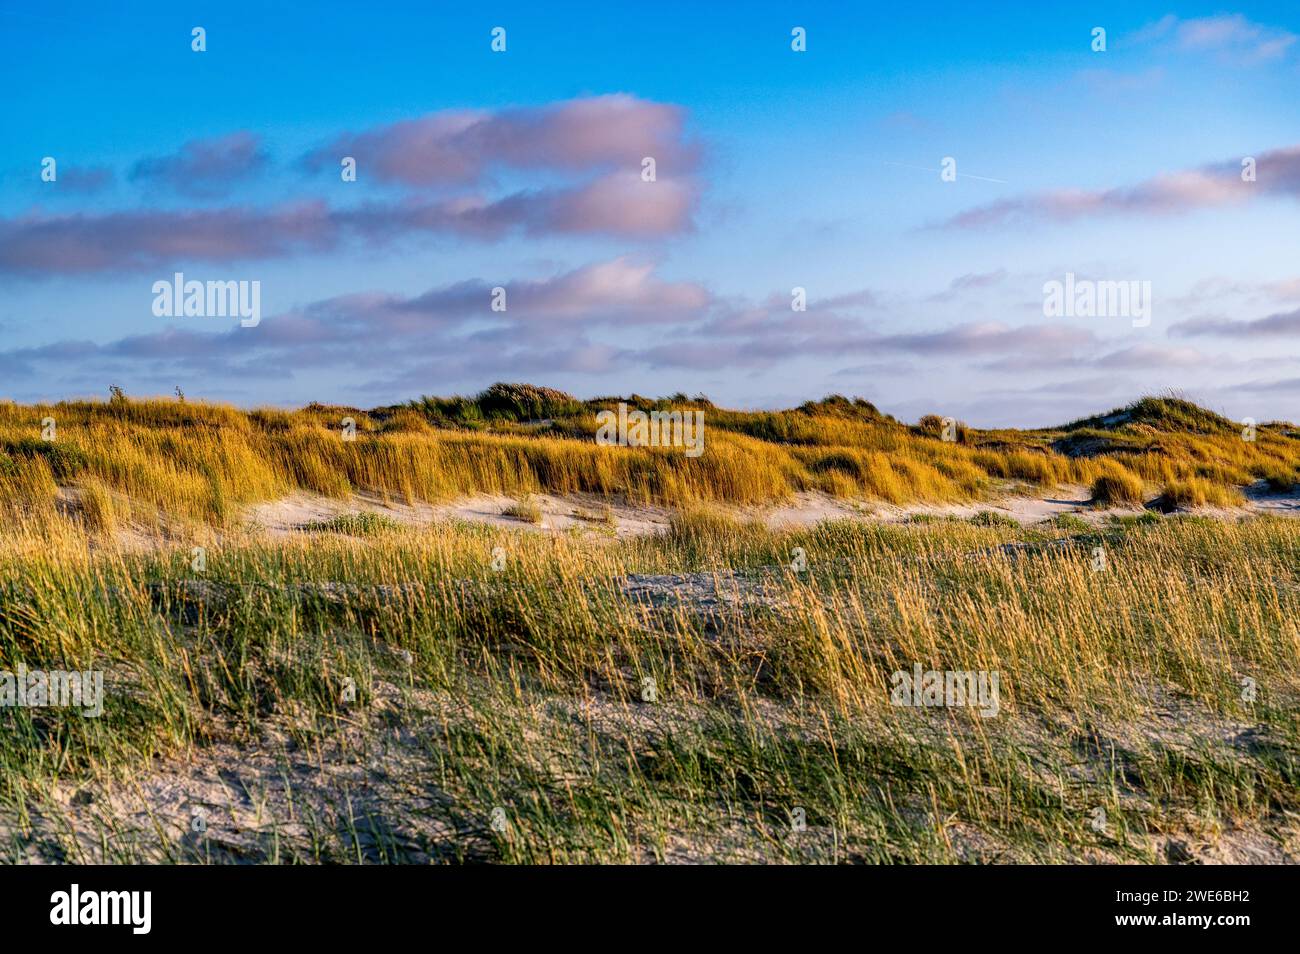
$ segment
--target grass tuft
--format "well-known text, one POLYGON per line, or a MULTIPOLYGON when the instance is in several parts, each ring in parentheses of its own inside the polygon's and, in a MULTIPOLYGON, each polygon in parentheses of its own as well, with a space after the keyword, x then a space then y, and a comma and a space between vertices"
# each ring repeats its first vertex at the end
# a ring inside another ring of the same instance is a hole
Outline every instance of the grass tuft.
POLYGON ((1123 473, 1108 473, 1100 476, 1093 483, 1091 491, 1094 502, 1103 506, 1139 506, 1143 503, 1144 495, 1143 481, 1134 475, 1123 473))
POLYGON ((509 505, 502 511, 503 515, 534 524, 541 524, 543 520, 543 511, 537 501, 530 496, 525 496, 509 505))
POLYGON ((400 528, 401 524, 390 516, 373 512, 366 511, 362 512, 343 514, 324 520, 305 525, 299 528, 303 533, 328 532, 356 536, 370 536, 392 532, 400 528))

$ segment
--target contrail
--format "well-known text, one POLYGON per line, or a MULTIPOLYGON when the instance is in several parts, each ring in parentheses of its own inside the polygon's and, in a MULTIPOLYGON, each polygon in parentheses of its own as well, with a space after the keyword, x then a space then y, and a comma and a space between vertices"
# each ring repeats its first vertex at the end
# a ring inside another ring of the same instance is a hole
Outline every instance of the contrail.
MULTIPOLYGON (((889 161, 883 161, 887 164, 930 172, 941 172, 941 169, 934 169, 930 167, 924 167, 912 164, 889 161)), ((1002 184, 1007 184, 1005 180, 964 173, 955 173, 959 177, 972 178, 977 180, 1002 184)))

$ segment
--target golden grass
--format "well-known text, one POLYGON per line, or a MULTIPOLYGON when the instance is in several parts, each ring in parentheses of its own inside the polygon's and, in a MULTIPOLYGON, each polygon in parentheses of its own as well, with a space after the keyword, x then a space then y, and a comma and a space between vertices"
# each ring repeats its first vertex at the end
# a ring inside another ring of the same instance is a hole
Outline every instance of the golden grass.
POLYGON ((1221 507, 1239 506, 1242 502, 1242 495, 1234 489, 1217 484, 1202 478, 1187 478, 1189 479, 1172 481, 1166 485, 1164 494, 1166 503, 1175 508, 1191 509, 1206 506, 1221 507))
POLYGON ((142 514, 230 526, 245 505, 303 490, 340 498, 362 489, 404 502, 437 501, 475 493, 507 495, 587 493, 676 506, 705 502, 752 505, 776 502, 800 490, 893 503, 973 501, 1012 487, 1048 489, 1065 484, 1101 487, 1106 501, 1140 502, 1134 488, 1146 483, 1175 488, 1195 505, 1239 500, 1236 488, 1265 477, 1278 485, 1300 468, 1300 453, 1287 425, 1265 426, 1248 442, 1227 422, 1201 411, 1217 428, 1172 414, 1165 430, 1142 419, 1108 429, 1084 423, 1057 431, 980 431, 962 426, 954 443, 937 439, 931 426, 906 427, 865 405, 831 400, 783 412, 738 412, 705 406, 707 439, 704 455, 689 459, 679 449, 598 446, 595 442, 597 400, 583 405, 543 389, 509 386, 481 406, 470 399, 427 399, 435 403, 371 410, 315 405, 293 411, 158 400, 83 401, 29 406, 0 402, 0 506, 29 516, 53 513, 59 487, 79 487, 101 529, 129 516, 109 506, 105 494, 123 496, 142 514), (517 405, 527 411, 560 409, 568 415, 540 421, 499 416, 517 405), (43 419, 56 421, 56 439, 42 440, 43 419), (355 440, 344 438, 343 419, 356 421, 355 440), (448 407, 462 416, 448 421, 448 407))
POLYGON ((1091 489, 1093 500, 1099 504, 1109 506, 1140 506, 1144 499, 1143 481, 1138 477, 1128 473, 1114 472, 1101 475, 1094 481, 1091 489))

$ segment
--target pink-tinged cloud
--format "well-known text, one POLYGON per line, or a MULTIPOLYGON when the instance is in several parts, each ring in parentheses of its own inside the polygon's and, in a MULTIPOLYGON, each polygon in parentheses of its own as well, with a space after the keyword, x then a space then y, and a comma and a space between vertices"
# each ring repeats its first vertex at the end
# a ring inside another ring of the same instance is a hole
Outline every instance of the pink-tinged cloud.
POLYGON ((880 362, 906 355, 955 362, 1000 357, 1021 371, 1027 363, 1075 362, 1077 350, 1097 344, 1088 329, 1039 324, 1018 327, 984 322, 906 334, 881 334, 857 318, 829 310, 829 302, 859 307, 876 303, 868 290, 817 300, 807 313, 793 313, 779 294, 763 302, 720 299, 701 283, 664 280, 651 263, 629 255, 537 279, 478 278, 437 287, 415 296, 369 291, 332 297, 265 317, 255 329, 240 328, 237 321, 151 320, 153 330, 101 344, 72 340, 0 352, 0 370, 13 379, 44 380, 63 366, 89 377, 171 375, 184 382, 197 376, 281 380, 286 368, 336 371, 352 380, 364 369, 382 369, 388 394, 397 382, 427 377, 432 354, 444 373, 499 374, 505 371, 607 372, 615 368, 761 369, 807 358, 865 356, 880 362), (493 310, 497 283, 505 290, 505 310, 493 310))
POLYGON ((685 181, 661 177, 653 182, 643 181, 638 171, 611 173, 580 187, 553 194, 541 231, 547 231, 653 237, 687 231, 691 226, 691 213, 696 201, 695 189, 685 181))
POLYGON ((689 282, 666 282, 655 276, 653 263, 635 261, 627 256, 610 261, 586 266, 547 281, 518 283, 507 287, 511 308, 519 306, 525 314, 565 320, 594 320, 602 315, 606 321, 625 322, 680 322, 703 313, 712 303, 712 295, 700 285, 689 282))
POLYGON ((1096 337, 1087 330, 1056 325, 1032 325, 1013 327, 996 321, 964 324, 939 331, 882 336, 874 342, 874 347, 923 354, 952 354, 961 355, 996 352, 1053 352, 1091 343, 1096 337))
POLYGON ((1193 348, 1167 348, 1157 345, 1140 344, 1108 353, 1092 360, 1090 364, 1098 367, 1116 369, 1171 368, 1193 367, 1212 363, 1212 360, 1193 348))
POLYGON ((1007 270, 999 268, 993 271, 982 273, 967 273, 953 279, 944 291, 932 295, 926 300, 938 302, 950 301, 968 292, 975 292, 995 286, 1003 281, 1007 276, 1007 270))
POLYGON ((684 114, 678 106, 651 102, 624 94, 611 94, 544 106, 488 111, 446 111, 338 137, 330 144, 310 152, 303 160, 309 170, 338 169, 343 157, 350 156, 357 160, 358 176, 372 176, 379 181, 416 187, 477 182, 495 168, 576 172, 620 167, 640 173, 642 158, 654 157, 662 175, 680 177, 691 170, 697 157, 695 147, 684 141, 684 114))
POLYGON ((132 167, 131 180, 166 187, 182 195, 204 197, 225 194, 231 186, 254 176, 268 165, 269 157, 262 147, 261 138, 253 133, 242 131, 211 139, 186 142, 175 154, 141 159, 132 167))
POLYGON ((695 191, 669 179, 643 183, 638 176, 609 176, 573 187, 522 192, 495 200, 473 197, 428 201, 410 198, 337 210, 320 201, 261 209, 238 208, 119 212, 97 215, 32 215, 0 221, 0 273, 28 275, 75 274, 167 268, 177 263, 252 261, 333 250, 354 239, 381 246, 416 234, 440 234, 487 241, 518 232, 531 235, 588 234, 637 239, 654 238, 690 230, 695 191))
POLYGON ((667 282, 656 276, 654 265, 627 256, 592 264, 543 279, 503 281, 505 311, 492 311, 495 286, 483 280, 464 281, 434 289, 412 298, 374 293, 346 295, 314 303, 293 316, 304 321, 302 328, 290 323, 294 340, 310 325, 320 322, 353 335, 357 333, 391 335, 452 330, 486 321, 512 327, 511 335, 534 332, 549 336, 562 328, 569 335, 577 326, 586 327, 655 323, 678 323, 698 317, 713 304, 713 297, 703 286, 689 282, 667 282))
POLYGON ((1179 337, 1193 337, 1210 336, 1252 338, 1277 337, 1291 337, 1300 335, 1300 308, 1288 312, 1276 313, 1256 320, 1237 320, 1213 318, 1198 318, 1178 323, 1170 327, 1169 335, 1179 337))
POLYGON ((391 382, 426 373, 433 354, 440 368, 487 374, 507 370, 596 372, 609 370, 622 349, 611 343, 590 340, 587 335, 602 331, 622 340, 631 326, 691 322, 714 304, 711 294, 699 284, 664 281, 649 263, 622 256, 541 279, 504 281, 506 311, 493 311, 494 284, 479 278, 434 288, 414 297, 378 292, 362 292, 336 296, 264 318, 255 330, 190 320, 165 320, 156 330, 103 343, 71 341, 0 351, 0 370, 10 378, 42 379, 62 367, 76 366, 83 373, 133 375, 164 373, 186 381, 195 375, 279 379, 290 369, 337 369, 355 379, 358 372, 381 369, 391 382))
POLYGON ((1192 348, 1174 348, 1150 344, 1140 344, 1102 353, 1093 353, 1095 349, 1032 350, 993 359, 978 365, 981 370, 1002 374, 1021 375, 1031 372, 1046 372, 1089 367, 1112 371, 1190 368, 1205 366, 1224 367, 1230 363, 1228 359, 1209 357, 1192 348))
POLYGON ((214 210, 114 212, 100 215, 28 216, 0 221, 0 273, 31 275, 90 273, 163 267, 177 261, 223 261, 280 257, 305 248, 325 249, 335 242, 329 210, 321 202, 260 211, 238 208, 214 210))
POLYGON ((1274 61, 1286 55, 1298 39, 1296 35, 1284 29, 1266 26, 1249 20, 1241 14, 1221 14, 1199 18, 1185 19, 1169 14, 1134 34, 1131 39, 1138 42, 1163 42, 1180 51, 1192 53, 1212 53, 1250 65, 1274 61))
POLYGON ((1202 208, 1241 204, 1263 196, 1300 197, 1300 146, 1290 146, 1191 170, 1159 175, 1136 185, 1105 190, 1066 189, 998 201, 960 213, 944 223, 949 228, 977 228, 1040 221, 1069 221, 1085 217, 1112 214, 1175 214, 1202 208), (1245 158, 1254 158, 1254 181, 1243 180, 1245 158))

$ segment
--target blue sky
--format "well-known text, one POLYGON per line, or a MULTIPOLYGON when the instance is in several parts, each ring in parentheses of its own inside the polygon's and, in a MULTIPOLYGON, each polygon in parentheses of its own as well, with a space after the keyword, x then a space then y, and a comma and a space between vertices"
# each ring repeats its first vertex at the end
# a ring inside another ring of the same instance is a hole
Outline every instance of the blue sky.
POLYGON ((971 5, 749 4, 740 10, 694 4, 387 5, 318 4, 308 13, 253 4, 66 4, 49 13, 0 3, 0 78, 6 101, 0 156, 0 397, 28 400, 106 394, 110 382, 134 394, 171 393, 251 405, 323 401, 371 405, 525 379, 586 394, 700 392, 733 407, 786 406, 835 391, 862 396, 907 419, 938 411, 981 425, 1047 425, 1170 388, 1237 417, 1300 419, 1300 218, 1300 11, 1288 4, 971 5), (250 329, 227 317, 156 317, 152 285, 179 270, 189 279, 260 282, 262 322, 250 329), (1151 282, 1151 324, 1137 328, 1125 317, 1046 318, 1042 285, 1069 272, 1090 280, 1151 282), (640 153, 656 153, 657 182, 640 181, 640 153), (357 158, 357 182, 339 180, 338 156, 357 158), (490 311, 491 288, 507 289, 507 312, 490 311), (1240 182, 1242 158, 1257 158, 1257 181, 1240 182), (492 27, 506 28, 506 52, 490 50, 492 27), (807 289, 807 312, 790 310, 794 287, 807 289), (41 181, 42 158, 56 158, 57 181, 41 181), (194 26, 206 29, 207 51, 190 49, 194 26), (806 52, 791 50, 793 27, 807 30, 806 52), (956 181, 939 177, 943 157, 956 159, 956 181), (1106 29, 1106 51, 1092 50, 1092 28, 1106 29))

